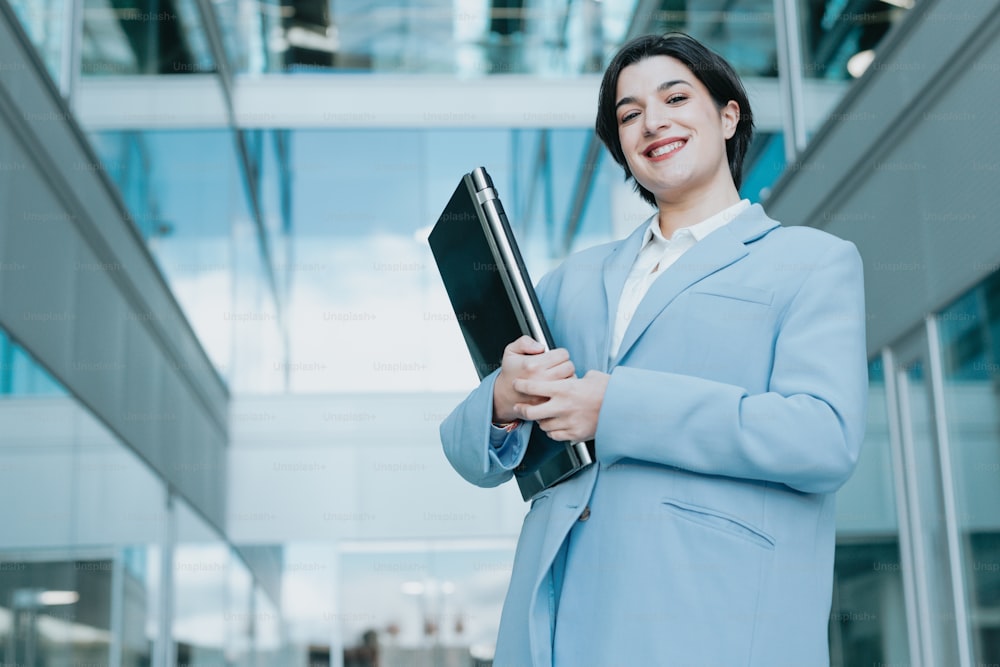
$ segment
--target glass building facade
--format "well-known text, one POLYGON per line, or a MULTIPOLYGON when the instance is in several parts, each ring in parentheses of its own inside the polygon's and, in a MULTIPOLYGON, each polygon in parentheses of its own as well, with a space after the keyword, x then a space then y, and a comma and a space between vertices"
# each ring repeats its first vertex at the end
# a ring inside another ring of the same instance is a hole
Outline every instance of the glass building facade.
MULTIPOLYGON (((440 421, 440 408, 474 383, 425 238, 460 174, 483 163, 493 173, 535 277, 575 250, 619 237, 644 217, 587 124, 513 109, 510 124, 477 122, 447 109, 386 126, 360 100, 356 111, 330 113, 322 123, 296 121, 295 108, 253 115, 252 85, 289 85, 291 105, 308 103, 308 92, 368 81, 396 88, 401 109, 428 84, 459 87, 485 81, 594 86, 611 53, 631 35, 681 29, 707 42, 735 65, 762 112, 747 162, 743 196, 765 203, 775 182, 795 169, 810 139, 913 5, 902 0, 554 1, 381 2, 376 0, 0 0, 6 3, 73 112, 90 87, 121 84, 162 99, 163 111, 120 124, 78 118, 98 163, 63 166, 105 173, 231 398, 229 504, 226 528, 221 528, 95 415, 87 397, 70 392, 28 351, 32 345, 0 329, 0 650, 9 665, 370 665, 443 665, 488 665, 513 556, 518 516, 493 532, 479 523, 480 509, 431 504, 402 522, 365 493, 367 484, 412 488, 429 464, 413 457, 390 465, 365 449, 364 429, 379 421, 379 402, 444 396, 414 413, 425 423, 440 421), (305 497, 321 529, 282 530, 277 494, 328 483, 305 477, 314 459, 274 458, 279 412, 321 404, 330 395, 333 407, 314 411, 318 444, 326 427, 358 436, 345 453, 364 475, 330 471, 329 498, 305 497), (218 96, 220 114, 203 121, 173 119, 169 88, 187 83, 218 96), (288 481, 270 490, 239 477, 262 467, 288 481)), ((868 429, 859 469, 838 497, 838 533, 830 643, 832 665, 986 665, 1000 662, 1000 270, 989 275, 871 357, 868 429)))

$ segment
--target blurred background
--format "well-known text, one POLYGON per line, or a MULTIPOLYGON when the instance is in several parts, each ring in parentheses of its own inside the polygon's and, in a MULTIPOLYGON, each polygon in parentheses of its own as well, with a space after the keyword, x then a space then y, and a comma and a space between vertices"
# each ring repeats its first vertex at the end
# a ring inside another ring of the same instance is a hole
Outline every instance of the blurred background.
POLYGON ((856 243, 865 261, 871 386, 867 439, 857 474, 839 494, 837 555, 830 639, 833 665, 975 666, 1000 663, 1000 158, 1000 5, 976 0, 0 0, 0 663, 23 666, 489 666, 524 505, 514 485, 483 491, 461 481, 441 454, 436 427, 477 380, 425 239, 462 174, 484 164, 493 176, 535 279, 576 249, 622 237, 650 215, 592 133, 600 73, 617 46, 636 35, 683 29, 727 57, 745 79, 757 128, 741 193, 786 224, 820 227, 856 243))

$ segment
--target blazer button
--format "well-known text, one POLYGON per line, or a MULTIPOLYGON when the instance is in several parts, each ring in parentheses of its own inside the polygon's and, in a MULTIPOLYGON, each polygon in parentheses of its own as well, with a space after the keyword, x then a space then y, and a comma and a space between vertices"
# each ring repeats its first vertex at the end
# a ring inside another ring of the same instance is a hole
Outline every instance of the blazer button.
POLYGON ((588 504, 579 517, 579 521, 586 521, 590 517, 591 511, 588 504))

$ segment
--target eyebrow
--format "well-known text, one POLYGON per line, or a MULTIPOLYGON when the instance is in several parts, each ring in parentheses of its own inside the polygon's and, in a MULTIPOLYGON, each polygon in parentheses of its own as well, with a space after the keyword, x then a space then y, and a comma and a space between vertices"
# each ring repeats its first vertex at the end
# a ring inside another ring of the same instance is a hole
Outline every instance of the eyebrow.
MULTIPOLYGON (((676 85, 683 84, 693 87, 687 80, 671 80, 661 83, 657 88, 657 92, 663 92, 676 85)), ((620 99, 615 106, 615 110, 626 104, 635 103, 636 99, 630 96, 620 99)))

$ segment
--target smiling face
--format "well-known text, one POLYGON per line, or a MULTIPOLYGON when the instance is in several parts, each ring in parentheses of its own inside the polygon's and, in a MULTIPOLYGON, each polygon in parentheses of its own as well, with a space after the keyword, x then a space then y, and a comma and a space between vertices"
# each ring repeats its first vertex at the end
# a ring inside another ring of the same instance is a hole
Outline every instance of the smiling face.
POLYGON ((640 60, 622 69, 617 83, 615 111, 621 148, 629 170, 639 184, 651 192, 659 203, 679 203, 704 196, 729 195, 735 188, 727 159, 726 142, 736 131, 740 111, 737 103, 731 100, 720 110, 707 89, 688 67, 675 58, 657 55, 640 60))

